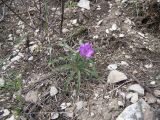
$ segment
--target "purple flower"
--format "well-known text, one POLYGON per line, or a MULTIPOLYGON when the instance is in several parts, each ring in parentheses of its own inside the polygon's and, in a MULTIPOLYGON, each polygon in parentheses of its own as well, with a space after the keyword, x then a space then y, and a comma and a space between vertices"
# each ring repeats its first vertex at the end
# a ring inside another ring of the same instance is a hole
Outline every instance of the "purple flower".
POLYGON ((82 43, 79 48, 80 55, 84 57, 89 58, 93 55, 94 51, 90 43, 83 43, 85 44, 82 43))

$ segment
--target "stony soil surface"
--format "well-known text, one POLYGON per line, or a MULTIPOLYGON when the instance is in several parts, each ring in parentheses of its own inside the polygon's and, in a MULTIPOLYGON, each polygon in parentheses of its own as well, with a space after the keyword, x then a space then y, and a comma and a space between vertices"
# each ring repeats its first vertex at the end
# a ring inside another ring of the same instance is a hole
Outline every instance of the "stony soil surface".
POLYGON ((0 2, 0 16, 4 17, 0 22, 0 91, 0 119, 17 120, 46 120, 48 119, 63 120, 135 120, 139 119, 146 120, 160 120, 160 44, 159 35, 160 29, 159 25, 160 11, 158 7, 160 3, 155 1, 131 0, 92 0, 90 3, 90 10, 83 9, 75 5, 79 1, 70 2, 66 1, 64 12, 63 35, 60 35, 60 24, 61 8, 59 0, 48 0, 48 4, 40 0, 12 1, 8 0, 7 2, 0 2), (64 82, 67 77, 67 72, 56 72, 56 67, 52 64, 52 61, 65 54, 65 50, 59 46, 59 42, 64 41, 73 48, 77 49, 81 40, 84 42, 91 42, 95 49, 94 59, 96 60, 96 65, 99 76, 98 80, 96 78, 83 80, 81 86, 79 94, 75 93, 74 80, 71 84, 68 92, 64 91, 64 82), (141 114, 138 119, 137 114, 141 114), (134 111, 133 113, 128 111, 134 111), (125 115, 122 115, 124 111, 125 115), (130 115, 128 118, 126 115, 130 115))

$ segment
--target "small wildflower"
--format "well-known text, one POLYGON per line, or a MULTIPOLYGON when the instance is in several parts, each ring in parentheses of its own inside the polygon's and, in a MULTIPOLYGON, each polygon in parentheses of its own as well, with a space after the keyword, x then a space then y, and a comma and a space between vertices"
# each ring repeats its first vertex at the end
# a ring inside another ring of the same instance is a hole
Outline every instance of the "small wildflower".
POLYGON ((93 57, 92 56, 94 52, 94 51, 90 43, 83 43, 85 44, 82 43, 79 48, 80 55, 87 58, 93 57))

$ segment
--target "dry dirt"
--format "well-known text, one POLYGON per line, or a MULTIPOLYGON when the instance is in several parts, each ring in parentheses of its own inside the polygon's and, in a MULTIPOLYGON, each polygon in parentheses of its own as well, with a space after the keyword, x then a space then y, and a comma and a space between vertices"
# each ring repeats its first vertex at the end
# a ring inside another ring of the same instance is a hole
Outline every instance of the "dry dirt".
MULTIPOLYGON (((63 36, 60 36, 59 31, 61 10, 59 1, 48 0, 48 13, 45 10, 45 2, 40 0, 28 0, 12 1, 8 0, 5 6, 5 14, 4 18, 0 23, 0 70, 1 76, 6 82, 15 80, 19 78, 22 83, 20 89, 16 90, 15 88, 0 88, 0 109, 8 109, 11 111, 10 115, 14 114, 18 119, 39 120, 51 119, 51 113, 58 112, 60 116, 56 120, 115 120, 118 115, 122 112, 125 107, 131 104, 129 100, 124 100, 122 93, 127 94, 127 87, 134 83, 140 84, 145 90, 145 95, 140 97, 146 99, 146 94, 154 95, 153 91, 159 89, 160 81, 160 58, 159 21, 157 20, 160 16, 151 14, 148 5, 152 4, 151 3, 141 0, 136 1, 138 2, 126 1, 123 4, 121 0, 91 0, 91 10, 86 10, 82 11, 80 7, 70 8, 65 8, 64 15, 63 36), (99 75, 99 79, 88 79, 83 81, 78 95, 74 95, 75 91, 75 88, 71 86, 68 93, 64 91, 64 81, 68 74, 64 72, 56 72, 54 66, 50 65, 49 61, 55 59, 64 54, 64 50, 58 45, 58 42, 64 40, 71 46, 76 49, 78 47, 80 39, 84 42, 88 41, 92 43, 96 50, 94 57, 96 61, 96 65, 99 75), (107 84, 107 78, 110 71, 107 68, 108 64, 118 64, 118 70, 122 71, 128 77, 127 81, 113 85, 107 84), (25 101, 25 97, 29 91, 38 91, 38 100, 34 103, 25 101), (50 86, 56 86, 59 91, 55 98, 49 95, 50 86), (84 108, 78 111, 75 110, 75 105, 77 101, 83 101, 85 104, 84 108), (59 107, 63 103, 71 103, 72 105, 64 111, 59 107), (11 60, 19 53, 23 53, 23 56, 17 61, 11 62, 11 60), (67 112, 74 113, 72 118, 66 116, 67 112), (124 101, 124 106, 118 106, 118 101, 124 101), (116 24, 116 30, 111 30, 113 24, 116 24), (125 61, 128 65, 120 65, 121 61, 125 61), (72 24, 72 20, 77 19, 77 24, 72 24), (33 45, 36 45, 36 49, 32 51, 33 45), (45 19, 45 14, 48 14, 48 20, 45 19), (149 83, 155 81, 155 86, 149 83), (33 56, 33 60, 28 59, 33 56), (39 9, 41 5, 42 10, 39 9), (22 18, 24 21, 20 22, 22 18), (19 98, 15 97, 16 94, 19 98), (46 25, 48 22, 48 28, 46 25)), ((156 102, 149 105, 154 109, 157 116, 159 115, 158 111, 160 106, 159 98, 155 96, 156 102)), ((160 14, 159 9, 156 9, 156 13, 160 14)), ((0 9, 0 13, 4 13, 2 9, 0 9)), ((1 1, 0 6, 4 7, 1 1)))

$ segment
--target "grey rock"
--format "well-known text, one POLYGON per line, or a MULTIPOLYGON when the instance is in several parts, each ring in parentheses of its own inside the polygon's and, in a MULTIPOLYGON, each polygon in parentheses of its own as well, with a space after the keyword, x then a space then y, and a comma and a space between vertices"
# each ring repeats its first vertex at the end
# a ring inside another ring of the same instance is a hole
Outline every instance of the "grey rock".
POLYGON ((139 101, 125 108, 121 114, 115 119, 118 120, 153 120, 154 113, 153 112, 151 109, 151 107, 142 99, 139 100, 139 101))
POLYGON ((156 97, 160 97, 160 90, 154 90, 154 94, 156 97))
POLYGON ((130 91, 133 91, 138 93, 140 95, 144 95, 144 88, 142 87, 138 84, 134 84, 128 87, 129 92, 130 91))
POLYGON ((50 91, 50 96, 55 96, 58 92, 57 88, 55 86, 51 86, 50 91))
POLYGON ((127 78, 127 77, 124 73, 117 70, 113 70, 109 73, 107 82, 110 83, 115 83, 126 80, 127 78))

